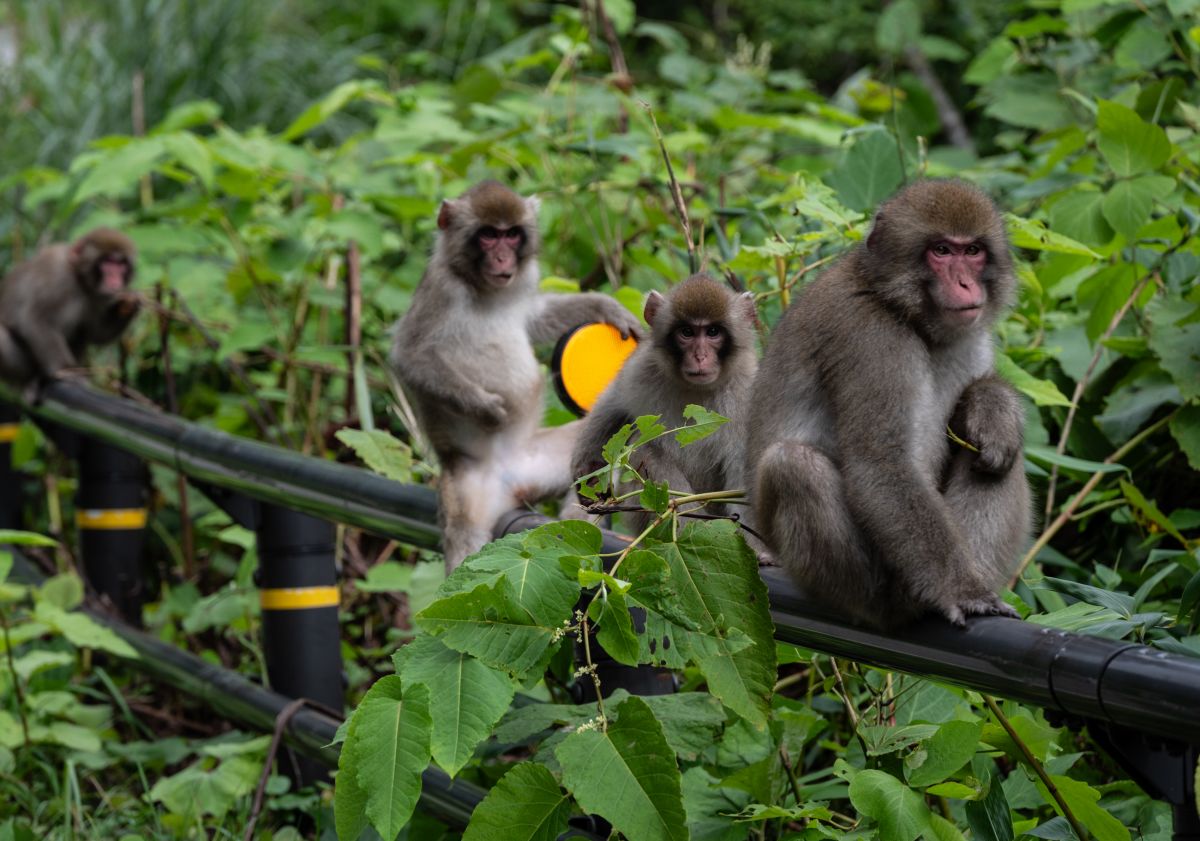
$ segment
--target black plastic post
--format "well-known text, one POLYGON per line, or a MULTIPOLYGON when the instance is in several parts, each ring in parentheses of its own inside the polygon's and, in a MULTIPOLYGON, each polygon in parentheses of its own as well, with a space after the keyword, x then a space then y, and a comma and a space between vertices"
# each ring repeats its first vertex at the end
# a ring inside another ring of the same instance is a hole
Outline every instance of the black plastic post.
POLYGON ((147 512, 147 471, 143 462, 129 453, 93 439, 82 441, 79 456, 79 485, 76 497, 76 516, 84 574, 94 591, 112 602, 126 621, 140 628, 145 592, 142 563, 147 512))
MULTIPOLYGON (((271 688, 287 697, 311 699, 341 713, 344 701, 340 631, 338 621, 338 590, 335 563, 335 527, 327 521, 281 507, 264 504, 260 507, 257 528, 259 563, 258 579, 262 611, 264 652, 271 688)), ((300 785, 328 779, 328 768, 310 759, 294 756, 284 769, 300 785)))
POLYGON ((18 408, 8 403, 0 402, 0 529, 22 529, 22 509, 23 499, 21 474, 12 468, 12 444, 18 432, 20 423, 20 412, 18 408))

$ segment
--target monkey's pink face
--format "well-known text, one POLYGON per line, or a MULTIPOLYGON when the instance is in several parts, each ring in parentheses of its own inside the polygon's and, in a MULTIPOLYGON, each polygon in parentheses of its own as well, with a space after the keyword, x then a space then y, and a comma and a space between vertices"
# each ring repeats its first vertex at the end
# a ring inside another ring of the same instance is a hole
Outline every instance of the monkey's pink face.
POLYGON ((684 324, 676 328, 673 337, 680 352, 680 372, 685 381, 694 385, 710 385, 718 379, 721 372, 722 356, 721 352, 726 342, 726 331, 720 324, 697 322, 684 324))
POLYGON ((482 253, 482 263, 481 272, 488 283, 498 287, 507 286, 516 275, 519 265, 519 251, 526 235, 521 227, 503 228, 485 226, 476 233, 476 241, 482 253))
POLYGON ((933 291, 934 301, 956 323, 967 327, 978 319, 987 300, 987 293, 981 277, 987 262, 987 252, 981 244, 975 241, 947 237, 927 247, 925 258, 937 280, 933 291))
POLYGON ((99 291, 111 295, 118 294, 123 291, 132 279, 132 267, 128 259, 121 253, 103 255, 97 264, 99 291))

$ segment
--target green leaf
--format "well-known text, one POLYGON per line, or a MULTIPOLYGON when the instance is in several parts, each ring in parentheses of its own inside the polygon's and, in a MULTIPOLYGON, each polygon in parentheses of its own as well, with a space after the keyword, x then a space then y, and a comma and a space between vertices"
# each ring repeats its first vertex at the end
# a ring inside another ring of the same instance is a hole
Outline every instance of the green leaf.
POLYGON ((1169 373, 1186 401, 1200 400, 1200 320, 1194 318, 1197 311, 1195 305, 1172 297, 1158 296, 1149 304, 1146 311, 1150 321, 1149 345, 1159 358, 1162 368, 1169 373))
POLYGON ((84 614, 76 612, 68 612, 46 601, 38 601, 34 611, 34 618, 38 621, 61 634, 76 647, 106 651, 112 654, 129 659, 139 659, 139 654, 127 642, 112 631, 96 622, 84 614))
POLYGON ((639 645, 633 626, 626 597, 622 593, 610 589, 590 603, 588 612, 589 618, 598 625, 597 640, 606 652, 616 661, 628 666, 637 666, 639 661, 639 645))
POLYGON ((221 107, 215 102, 211 100, 196 100, 173 106, 163 120, 154 128, 153 133, 165 133, 179 131, 213 123, 221 117, 221 107))
POLYGON ((1154 501, 1146 498, 1136 486, 1122 478, 1120 485, 1123 495, 1132 508, 1139 514, 1142 520, 1148 521, 1167 533, 1186 548, 1189 544, 1177 527, 1165 516, 1154 501))
POLYGON ((636 841, 686 841, 688 834, 682 801, 681 776, 660 724, 644 700, 631 695, 616 708, 617 720, 609 725, 607 733, 595 728, 573 732, 554 751, 563 771, 563 783, 585 811, 606 818, 617 831, 636 841))
POLYGON ((567 829, 572 807, 570 798, 564 794, 554 777, 544 766, 530 762, 523 762, 511 768, 489 792, 482 802, 475 808, 462 841, 554 841, 567 829))
POLYGON ((647 481, 639 495, 639 502, 642 507, 661 515, 668 510, 670 500, 669 487, 666 482, 647 481))
POLYGON ((1109 464, 1082 459, 1057 453, 1054 449, 1047 446, 1037 445, 1026 445, 1025 452, 1028 457, 1035 461, 1085 473, 1103 473, 1107 474, 1128 471, 1126 467, 1118 463, 1109 464))
POLYGON ((1107 608, 1126 618, 1130 616, 1134 609, 1133 597, 1128 594, 1107 590, 1078 582, 1046 576, 1036 587, 1043 587, 1067 594, 1090 604, 1107 608))
POLYGON ((281 136, 285 140, 293 140, 322 124, 352 101, 369 97, 383 100, 387 99, 379 83, 374 80, 351 80, 341 84, 328 94, 304 110, 285 130, 281 136))
POLYGON ((175 132, 163 136, 166 151, 175 158, 180 164, 193 172, 206 189, 212 189, 214 177, 214 167, 212 155, 207 145, 194 134, 187 132, 175 132))
POLYGON ((892 194, 904 181, 904 170, 901 164, 899 147, 894 137, 884 129, 878 128, 859 135, 853 146, 845 153, 836 169, 825 178, 829 186, 836 190, 842 202, 853 210, 868 211, 892 194))
MULTIPOLYGON (((1066 803, 1073 813, 1097 841, 1130 841, 1130 831, 1116 818, 1105 809, 1099 805, 1100 793, 1086 783, 1061 775, 1050 775, 1052 780, 1066 803)), ((1057 809, 1057 805, 1049 795, 1039 780, 1038 786, 1046 796, 1046 800, 1057 809)))
POLYGON ((1009 805, 998 775, 993 775, 987 794, 983 799, 970 801, 965 804, 965 813, 975 841, 1014 841, 1014 829, 1009 805))
POLYGON ((857 811, 876 820, 879 826, 879 837, 894 841, 912 841, 925 832, 931 830, 931 814, 922 796, 888 773, 876 770, 866 770, 856 774, 850 784, 849 798, 857 811))
POLYGON ((362 592, 407 592, 410 587, 414 570, 413 566, 395 561, 386 561, 368 568, 366 579, 355 580, 355 587, 362 592))
POLYGON ((64 573, 49 578, 39 589, 39 596, 43 599, 65 611, 73 610, 82 603, 84 596, 84 586, 82 580, 73 573, 64 573))
POLYGON ((1193 470, 1200 471, 1200 405, 1193 404, 1184 407, 1177 412, 1170 422, 1170 430, 1193 470))
POLYGON ((998 353, 995 358, 995 365, 997 373, 1013 385, 1016 389, 1030 398, 1039 406, 1072 406, 1071 402, 1058 388, 1053 382, 1037 378, 1026 371, 1004 353, 998 353))
POLYGON ((1115 230, 1131 241, 1135 240, 1140 229, 1152 220, 1152 212, 1156 201, 1162 200, 1172 192, 1175 186, 1175 180, 1165 175, 1144 175, 1133 179, 1118 181, 1109 189, 1103 200, 1102 209, 1104 217, 1115 230))
POLYGON ((886 6, 876 22, 875 42, 881 51, 897 55, 902 53, 908 47, 916 46, 922 31, 921 10, 915 0, 897 0, 886 6))
POLYGON ((1070 238, 1082 244, 1093 246, 1103 246, 1112 240, 1114 231, 1106 220, 1102 209, 1106 195, 1097 191, 1078 190, 1067 194, 1053 204, 1050 210, 1050 223, 1055 232, 1070 238))
POLYGON ((93 165, 78 186, 72 199, 77 205, 94 196, 117 197, 133 189, 141 177, 153 171, 166 149, 164 141, 157 137, 130 138, 114 151, 98 156, 93 165))
POLYGON ((1099 134, 1097 146, 1109 165, 1118 176, 1129 176, 1158 169, 1169 159, 1171 151, 1171 145, 1165 131, 1160 127, 1144 121, 1133 109, 1112 101, 1100 100, 1098 104, 1097 125, 1099 134))
POLYGON ((53 547, 58 546, 58 542, 52 538, 33 532, 16 530, 0 529, 0 544, 19 545, 45 547, 53 547))
POLYGON ((159 779, 149 792, 150 800, 163 803, 170 812, 184 817, 188 823, 195 823, 199 817, 207 815, 221 818, 238 802, 253 793, 261 768, 261 761, 247 757, 237 757, 220 762, 214 769, 209 766, 210 760, 195 763, 177 774, 159 779))
POLYGON ((408 483, 412 482, 412 452, 410 447, 387 431, 378 429, 370 431, 344 428, 336 432, 337 439, 352 449, 359 458, 373 471, 395 481, 408 483))
POLYGON ((453 778, 470 759, 477 746, 486 738, 511 704, 515 691, 512 681, 503 672, 488 667, 475 658, 449 648, 438 638, 421 635, 397 652, 392 659, 407 691, 416 684, 428 687, 430 698, 436 699, 429 710, 432 723, 431 748, 433 759, 453 778))
POLYGON ((707 680, 710 691, 727 706, 757 727, 765 726, 776 673, 774 639, 766 589, 758 572, 757 556, 745 543, 734 524, 728 521, 690 523, 680 534, 677 542, 646 545, 668 562, 678 608, 690 616, 705 635, 676 634, 674 642, 681 647, 683 656, 692 658, 707 680), (747 646, 734 639, 740 634, 748 637, 753 644, 747 646))
POLYGON ((1060 83, 1056 76, 1048 72, 1026 72, 1000 75, 990 82, 982 92, 988 103, 984 111, 988 116, 1011 125, 1043 131, 1052 131, 1073 125, 1078 120, 1060 89, 1060 83))
POLYGON ((975 754, 982 730, 982 723, 955 720, 942 724, 932 738, 922 743, 919 749, 905 759, 905 776, 910 786, 922 787, 941 782, 964 766, 975 754))
POLYGON ((686 446, 709 436, 723 425, 729 422, 729 419, 715 412, 711 412, 698 405, 688 403, 683 412, 683 417, 692 422, 675 433, 675 439, 682 446, 686 446))
POLYGON ((1084 244, 1064 235, 1050 230, 1039 220, 1030 220, 1011 214, 1004 214, 1007 227, 1013 247, 1049 252, 1090 256, 1099 260, 1101 256, 1084 244))
POLYGON ((421 791, 422 775, 430 759, 430 732, 429 691, 424 685, 402 686, 402 679, 394 674, 382 678, 371 687, 355 711, 342 752, 349 752, 354 761, 357 783, 366 796, 366 814, 372 825, 383 838, 394 838, 412 815, 421 791))

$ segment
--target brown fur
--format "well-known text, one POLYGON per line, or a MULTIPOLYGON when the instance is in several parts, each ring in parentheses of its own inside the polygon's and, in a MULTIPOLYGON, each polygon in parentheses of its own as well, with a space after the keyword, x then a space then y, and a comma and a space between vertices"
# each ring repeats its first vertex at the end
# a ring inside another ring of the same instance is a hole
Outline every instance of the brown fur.
POLYGON ((853 249, 803 291, 776 328, 754 387, 747 448, 755 517, 774 554, 808 592, 838 613, 874 626, 891 627, 933 610, 958 624, 971 614, 1012 613, 993 593, 1011 571, 1029 530, 1029 494, 1021 463, 1022 407, 1013 389, 994 375, 990 327, 1012 296, 1015 283, 1001 216, 982 192, 960 181, 927 181, 914 184, 883 205, 866 242, 853 249), (950 234, 985 241, 988 257, 980 279, 987 299, 975 324, 956 323, 932 304, 934 277, 923 256, 931 241, 950 234), (944 432, 953 415, 956 431, 979 448, 980 454, 967 457, 951 446, 944 432))
POLYGON ((56 244, 43 249, 30 260, 14 268, 0 285, 0 376, 18 385, 26 385, 40 378, 52 378, 79 364, 88 345, 104 345, 118 338, 141 306, 135 293, 126 289, 117 294, 101 288, 100 262, 108 257, 123 257, 127 262, 126 288, 136 273, 136 252, 132 242, 126 235, 106 227, 92 230, 71 244, 56 244))
POLYGON ((579 477, 601 466, 600 454, 604 444, 621 426, 642 415, 660 415, 668 428, 684 425, 683 410, 691 402, 730 418, 730 422, 708 437, 683 449, 671 438, 657 440, 639 450, 640 471, 645 478, 667 482, 674 490, 704 492, 742 487, 742 416, 757 366, 754 328, 757 316, 752 296, 735 293, 706 275, 696 275, 671 288, 664 297, 652 292, 646 304, 646 319, 651 322, 652 338, 640 344, 585 420, 572 457, 572 472, 579 477), (698 387, 683 379, 672 346, 672 333, 681 321, 720 324, 728 334, 720 376, 714 383, 698 387))

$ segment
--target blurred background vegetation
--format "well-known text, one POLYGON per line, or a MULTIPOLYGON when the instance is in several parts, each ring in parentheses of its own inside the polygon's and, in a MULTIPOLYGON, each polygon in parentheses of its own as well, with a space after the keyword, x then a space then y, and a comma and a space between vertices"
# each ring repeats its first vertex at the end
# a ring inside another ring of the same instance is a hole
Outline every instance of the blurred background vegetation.
MULTIPOLYGON (((107 222, 131 232, 142 254, 139 286, 159 304, 139 318, 120 350, 96 356, 98 379, 193 419, 328 458, 355 459, 335 435, 343 427, 387 428, 410 440, 383 368, 388 328, 405 308, 430 248, 437 202, 488 176, 542 195, 546 289, 603 289, 638 310, 643 293, 686 275, 689 251, 671 200, 658 132, 680 180, 696 245, 707 267, 754 291, 767 327, 820 267, 862 237, 874 206, 911 177, 958 174, 986 187, 1006 209, 1019 260, 1020 302, 999 330, 1000 366, 1029 400, 1027 468, 1037 490, 1040 539, 1016 596, 1033 621, 1200 656, 1200 357, 1200 144, 1196 139, 1200 0, 714 0, 692 3, 621 0, 568 4, 490 0, 383 0, 360 4, 319 0, 11 0, 0 8, 0 269, 6 270, 37 247, 107 222), (362 322, 346 318, 352 298, 362 298, 362 322)), ((151 572, 163 590, 146 615, 152 630, 228 665, 257 669, 257 607, 249 536, 195 493, 183 500, 173 475, 156 469, 151 572)), ((431 597, 437 561, 347 530, 341 550, 347 572, 343 605, 352 696, 388 666, 381 654, 411 635, 410 615, 431 597)), ((151 787, 86 809, 93 834, 135 827, 153 807, 163 837, 184 837, 198 827, 239 826, 257 770, 196 748, 148 750, 142 761, 158 773, 225 774, 222 798, 203 806, 151 787)), ((1120 828, 1104 824, 1098 838, 1165 838, 1165 814, 1112 767, 1033 710, 1009 710, 1036 736, 1041 759, 1099 791, 1120 828)), ((0 787, 13 796, 0 817, 35 838, 69 812, 55 769, 65 756, 93 767, 100 787, 118 785, 109 748, 47 742, 43 789, 18 785, 32 766, 6 762, 0 738, 0 787)), ((30 504, 30 523, 69 543, 71 472, 31 425, 15 445, 16 464, 47 490, 30 504)), ((1032 829, 1049 815, 1030 783, 1005 783, 1015 819, 1032 829)), ((829 744, 856 745, 836 698, 811 731, 829 744)), ((39 687, 88 694, 96 683, 65 667, 38 671, 39 687)), ((420 449, 392 475, 425 482, 435 470, 420 449)), ((828 781, 834 755, 813 749, 804 772, 828 781)), ((852 702, 866 709, 879 700, 866 678, 852 678, 852 702)), ((276 797, 271 808, 309 813, 321 815, 319 801, 276 797)), ((126 690, 147 705, 186 706, 140 686, 126 690)), ((106 735, 149 739, 112 717, 106 735)), ((547 423, 561 423, 568 414, 548 397, 547 423)), ((712 838, 745 832, 712 819, 712 838)), ((228 739, 214 727, 189 735, 228 739)), ((48 705, 39 716, 71 715, 48 705)))

